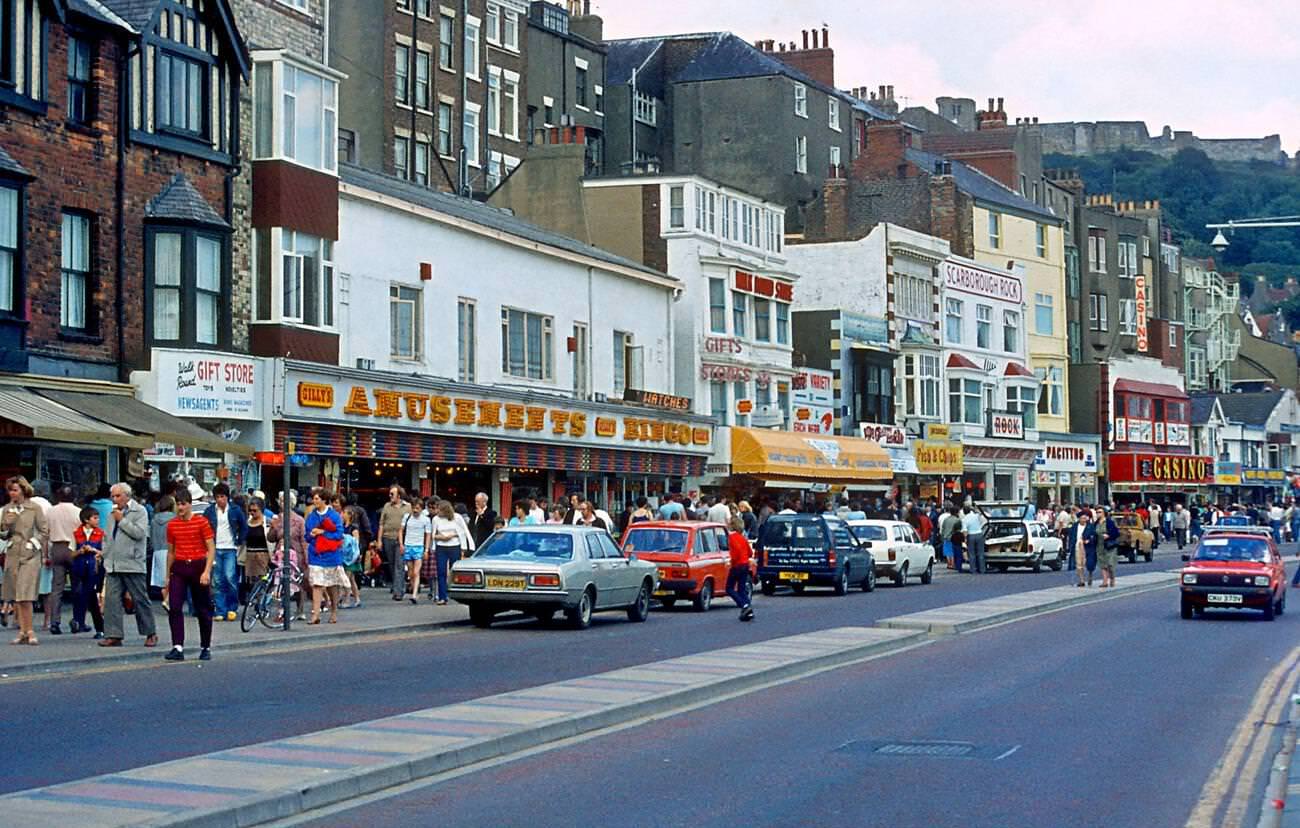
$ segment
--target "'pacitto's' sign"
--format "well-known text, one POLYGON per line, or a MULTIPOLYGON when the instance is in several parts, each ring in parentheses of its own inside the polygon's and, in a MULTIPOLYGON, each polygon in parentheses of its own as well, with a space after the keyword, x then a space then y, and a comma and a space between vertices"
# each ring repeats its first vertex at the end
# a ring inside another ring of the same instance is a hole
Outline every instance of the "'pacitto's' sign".
POLYGON ((451 435, 552 442, 621 448, 707 454, 711 449, 712 428, 657 415, 600 411, 573 406, 564 401, 502 399, 471 392, 432 390, 413 386, 361 382, 290 372, 285 385, 284 414, 288 418, 360 427, 396 430, 424 430, 451 435))
POLYGON ((1114 453, 1107 457, 1110 481, 1118 483, 1160 483, 1176 485, 1207 485, 1213 483, 1214 471, 1214 458, 1197 456, 1142 453, 1114 453))

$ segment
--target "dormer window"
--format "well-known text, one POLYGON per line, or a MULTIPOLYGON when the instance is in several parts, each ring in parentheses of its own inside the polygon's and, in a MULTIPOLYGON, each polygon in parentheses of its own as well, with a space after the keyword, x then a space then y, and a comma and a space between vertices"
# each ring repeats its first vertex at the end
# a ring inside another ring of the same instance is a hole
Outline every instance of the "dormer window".
POLYGON ((206 138, 209 134, 206 114, 209 110, 208 101, 207 66, 204 62, 163 50, 158 50, 155 87, 156 125, 160 131, 169 131, 181 133, 189 137, 206 138))

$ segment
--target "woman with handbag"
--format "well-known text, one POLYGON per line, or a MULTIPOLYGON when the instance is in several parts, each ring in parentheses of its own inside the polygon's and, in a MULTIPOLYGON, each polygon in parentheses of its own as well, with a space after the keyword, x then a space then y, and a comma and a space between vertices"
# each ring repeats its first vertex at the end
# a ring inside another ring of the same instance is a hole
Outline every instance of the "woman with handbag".
POLYGON ((310 624, 319 624, 323 599, 327 597, 330 611, 329 624, 337 623, 338 598, 340 589, 347 588, 349 583, 347 574, 343 566, 343 519, 330 504, 333 498, 332 492, 316 488, 312 495, 312 510, 306 517, 304 526, 308 549, 308 569, 312 590, 312 612, 310 624))
POLYGON ((5 481, 9 501, 0 511, 0 545, 4 545, 5 561, 2 599, 14 603, 20 635, 10 643, 33 645, 39 644, 33 632, 33 604, 36 599, 48 532, 48 526, 43 508, 29 500, 36 494, 30 483, 23 476, 14 476, 5 481))

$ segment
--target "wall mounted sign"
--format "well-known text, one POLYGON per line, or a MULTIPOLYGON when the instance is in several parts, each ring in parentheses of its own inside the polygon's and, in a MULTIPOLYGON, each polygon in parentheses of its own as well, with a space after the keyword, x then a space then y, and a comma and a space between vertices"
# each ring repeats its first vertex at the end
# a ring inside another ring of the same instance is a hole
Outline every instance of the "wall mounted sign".
POLYGON ((994 438, 1024 440, 1025 436, 1024 418, 1021 412, 992 412, 988 412, 987 437, 994 438))
POLYGON ((262 370, 260 361, 216 352, 194 351, 178 351, 159 349, 153 355, 154 368, 157 373, 158 408, 180 417, 223 419, 262 419, 258 409, 262 370))
POLYGON ((969 265, 946 261, 940 267, 944 284, 947 288, 1016 304, 1023 304, 1023 287, 1021 281, 1014 274, 985 269, 969 265))
POLYGON ((1148 312, 1147 279, 1145 275, 1137 274, 1134 280, 1135 293, 1136 339, 1137 350, 1144 353, 1148 351, 1148 331, 1147 320, 1148 312))
POLYGON ((908 435, 904 428, 894 425, 867 423, 861 423, 859 427, 861 437, 875 441, 883 447, 905 449, 908 444, 908 435))

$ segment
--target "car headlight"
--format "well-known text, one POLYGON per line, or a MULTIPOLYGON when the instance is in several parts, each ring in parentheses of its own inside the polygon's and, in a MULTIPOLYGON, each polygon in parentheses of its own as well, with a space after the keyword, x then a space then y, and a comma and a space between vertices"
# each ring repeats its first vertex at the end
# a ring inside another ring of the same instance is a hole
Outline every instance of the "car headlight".
POLYGON ((1261 576, 1263 575, 1254 577, 1254 585, 1264 587, 1269 586, 1270 582, 1270 578, 1267 576, 1261 576))
POLYGON ((1187 574, 1183 574, 1182 579, 1183 584, 1193 584, 1193 585, 1197 583, 1197 575, 1189 573, 1185 573, 1187 574))

